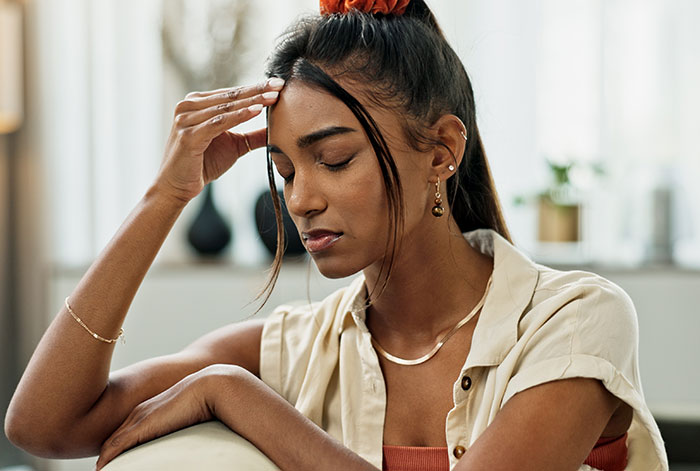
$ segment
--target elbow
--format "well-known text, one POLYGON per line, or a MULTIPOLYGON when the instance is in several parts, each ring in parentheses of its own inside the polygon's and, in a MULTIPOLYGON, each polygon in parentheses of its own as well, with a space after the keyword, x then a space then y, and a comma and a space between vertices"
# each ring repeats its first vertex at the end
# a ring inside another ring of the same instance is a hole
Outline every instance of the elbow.
POLYGON ((9 441, 15 446, 33 455, 47 457, 46 455, 50 455, 49 448, 42 437, 42 431, 38 430, 29 423, 20 414, 13 410, 11 405, 6 414, 4 425, 4 432, 9 441))
POLYGON ((71 453, 67 447, 68 437, 46 422, 38 421, 34 419, 28 414, 23 414, 11 403, 8 409, 5 417, 4 428, 5 435, 12 444, 32 455, 44 458, 71 458, 74 456, 67 456, 71 453))
POLYGON ((12 444, 19 448, 24 449, 23 444, 26 440, 25 439, 26 434, 23 430, 21 416, 16 411, 15 397, 13 397, 6 412, 4 420, 4 431, 5 435, 12 444))
POLYGON ((15 411, 11 402, 6 414, 4 424, 4 432, 9 441, 15 446, 30 453, 34 454, 33 450, 30 450, 34 441, 35 443, 37 434, 33 434, 31 429, 26 422, 22 420, 22 416, 15 411))
POLYGON ((11 423, 5 420, 5 434, 10 442, 18 448, 34 456, 52 459, 57 459, 74 458, 67 453, 65 446, 65 442, 57 441, 51 437, 40 434, 34 433, 34 431, 23 428, 11 423))
POLYGON ((20 444, 22 441, 21 435, 16 424, 11 415, 9 409, 8 410, 5 417, 4 426, 4 431, 5 435, 12 444, 16 446, 21 448, 20 444))

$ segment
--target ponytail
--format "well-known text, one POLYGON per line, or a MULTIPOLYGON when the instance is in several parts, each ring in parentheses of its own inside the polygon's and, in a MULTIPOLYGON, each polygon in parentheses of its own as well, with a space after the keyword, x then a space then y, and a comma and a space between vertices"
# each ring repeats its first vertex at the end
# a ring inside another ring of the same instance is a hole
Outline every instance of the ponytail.
POLYGON ((447 181, 448 197, 452 213, 461 231, 466 232, 481 228, 491 228, 512 243, 510 233, 507 227, 476 121, 475 106, 471 82, 461 61, 449 44, 433 13, 423 0, 412 0, 405 11, 406 17, 414 18, 426 25, 440 38, 440 53, 444 56, 449 66, 446 74, 454 73, 455 85, 444 90, 446 94, 454 93, 456 100, 452 110, 464 123, 467 129, 468 140, 460 167, 455 175, 447 181))

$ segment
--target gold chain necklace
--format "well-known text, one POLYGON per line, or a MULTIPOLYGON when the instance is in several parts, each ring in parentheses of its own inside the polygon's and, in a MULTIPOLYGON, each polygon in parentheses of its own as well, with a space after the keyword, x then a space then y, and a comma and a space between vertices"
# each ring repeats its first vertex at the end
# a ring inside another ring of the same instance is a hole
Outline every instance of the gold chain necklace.
POLYGON ((484 303, 492 281, 492 275, 488 281, 483 296, 470 313, 455 325, 435 346, 432 350, 420 358, 409 360, 397 357, 385 351, 370 334, 371 341, 378 353, 385 358, 390 361, 397 364, 406 366, 417 365, 425 362, 432 358, 453 334, 475 316, 484 303))

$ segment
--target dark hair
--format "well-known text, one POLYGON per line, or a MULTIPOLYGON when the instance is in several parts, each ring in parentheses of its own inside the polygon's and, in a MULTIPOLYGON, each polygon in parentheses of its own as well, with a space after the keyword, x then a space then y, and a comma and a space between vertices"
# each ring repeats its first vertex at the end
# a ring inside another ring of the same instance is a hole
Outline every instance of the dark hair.
MULTIPOLYGON (((407 141, 415 148, 438 145, 448 148, 445 144, 427 137, 426 129, 444 114, 453 114, 462 120, 467 130, 468 140, 463 158, 456 174, 447 181, 447 195, 452 214, 462 233, 483 227, 492 229, 511 242, 476 122, 472 86, 462 63, 447 41, 433 14, 423 0, 413 0, 402 16, 362 13, 352 9, 350 13, 305 17, 288 29, 268 60, 266 75, 284 78, 287 82, 298 80, 327 91, 345 103, 361 123, 377 156, 391 210, 389 216, 387 256, 380 272, 385 284, 391 271, 403 222, 403 193, 395 163, 378 126, 362 104, 332 78, 344 77, 363 86, 363 97, 381 107, 395 109, 402 118, 407 141)), ((270 294, 280 270, 284 246, 279 199, 275 186, 271 160, 268 151, 268 177, 277 215, 278 238, 277 251, 268 282, 261 295, 264 304, 270 294)))

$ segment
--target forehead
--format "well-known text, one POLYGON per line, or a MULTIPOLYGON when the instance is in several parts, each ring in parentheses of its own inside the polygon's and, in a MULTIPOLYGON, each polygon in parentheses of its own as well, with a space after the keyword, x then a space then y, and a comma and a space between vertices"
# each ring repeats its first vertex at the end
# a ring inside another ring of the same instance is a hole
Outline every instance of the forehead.
POLYGON ((324 90, 311 86, 297 80, 293 80, 287 84, 281 92, 278 101, 271 109, 269 115, 269 130, 271 143, 284 139, 289 136, 297 137, 327 126, 339 125, 359 127, 359 123, 350 109, 339 99, 324 90))
MULTIPOLYGON (((277 102, 269 111, 269 143, 282 145, 291 140, 329 126, 341 126, 354 128, 363 133, 361 124, 350 109, 341 100, 325 90, 305 83, 299 80, 290 80, 281 92, 277 102)), ((399 123, 394 113, 387 109, 371 105, 365 100, 359 87, 346 81, 337 80, 341 86, 358 100, 370 114, 379 127, 385 139, 392 140, 401 135, 399 123)))

